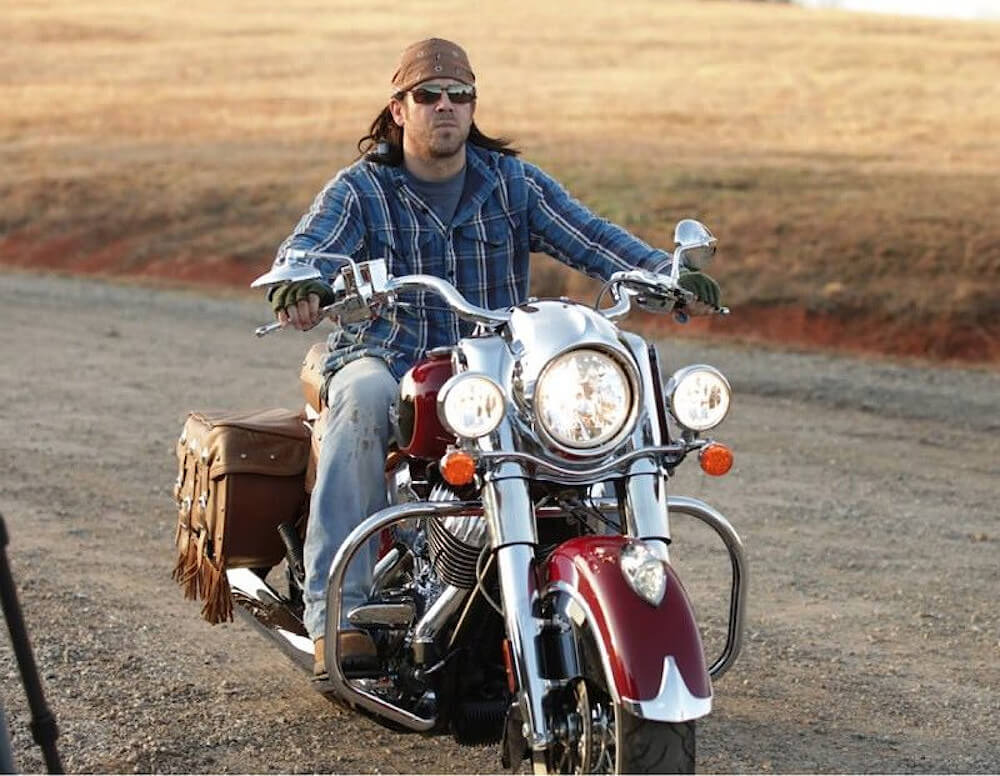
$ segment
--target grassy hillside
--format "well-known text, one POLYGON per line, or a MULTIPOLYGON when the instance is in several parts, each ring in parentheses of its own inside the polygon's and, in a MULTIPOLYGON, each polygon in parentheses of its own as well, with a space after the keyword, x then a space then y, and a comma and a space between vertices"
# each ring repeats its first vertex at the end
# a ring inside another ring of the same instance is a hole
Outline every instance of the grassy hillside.
MULTIPOLYGON (((1000 24, 933 21, 806 10, 779 4, 650 0, 480 3, 416 0, 401 11, 397 3, 290 0, 281 6, 217 0, 182 8, 163 0, 129 3, 112 0, 33 0, 8 8, 0 34, 0 261, 12 264, 241 284, 257 274, 329 176, 356 155, 355 144, 385 101, 396 56, 405 43, 435 33, 464 43, 479 77, 478 123, 486 132, 513 137, 528 158, 557 175, 585 203, 657 244, 667 245, 675 219, 693 215, 708 223, 720 239, 720 256, 714 269, 736 314, 712 327, 734 333, 755 330, 784 341, 809 340, 977 360, 1000 360, 1000 142, 1000 24)), ((540 293, 580 282, 540 262, 540 293)))

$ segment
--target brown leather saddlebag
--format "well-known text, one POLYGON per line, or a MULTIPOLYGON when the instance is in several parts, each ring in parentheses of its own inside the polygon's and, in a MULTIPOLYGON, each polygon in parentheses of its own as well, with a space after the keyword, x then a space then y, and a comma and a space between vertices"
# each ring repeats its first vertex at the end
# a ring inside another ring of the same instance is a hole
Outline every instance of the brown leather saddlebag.
POLYGON ((326 378, 324 370, 330 352, 326 342, 321 342, 313 345, 305 355, 300 371, 300 384, 307 403, 318 413, 322 410, 324 403, 321 398, 326 378))
POLYGON ((330 352, 326 342, 313 344, 305 356, 300 371, 300 384, 307 403, 318 415, 314 422, 311 450, 305 477, 305 490, 311 494, 315 486, 317 465, 320 447, 327 423, 328 412, 325 402, 322 398, 326 380, 325 367, 330 352))
POLYGON ((178 557, 173 576, 183 588, 187 599, 204 601, 202 616, 212 624, 233 619, 226 567, 270 567, 280 562, 286 553, 276 527, 282 523, 293 520, 302 534, 308 505, 303 479, 310 454, 310 433, 300 414, 282 408, 247 412, 191 412, 176 446, 179 469, 175 492, 179 512, 176 539, 178 557))

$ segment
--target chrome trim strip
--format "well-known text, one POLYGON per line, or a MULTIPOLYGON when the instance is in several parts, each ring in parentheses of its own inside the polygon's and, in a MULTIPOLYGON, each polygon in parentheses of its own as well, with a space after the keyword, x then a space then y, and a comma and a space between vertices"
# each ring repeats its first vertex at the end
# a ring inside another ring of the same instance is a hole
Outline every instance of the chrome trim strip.
POLYGON ((475 457, 479 460, 490 462, 516 462, 524 464, 532 471, 532 476, 537 477, 543 473, 549 476, 556 476, 575 483, 590 482, 612 473, 618 472, 630 463, 642 458, 650 458, 661 455, 685 455, 692 450, 703 446, 703 442, 692 447, 683 443, 678 443, 673 445, 662 445, 646 447, 627 453, 601 465, 589 467, 585 470, 576 470, 564 468, 530 454, 517 452, 497 452, 483 451, 475 453, 475 457))
POLYGON ((710 713, 712 706, 712 695, 705 698, 694 696, 688 689, 672 655, 664 658, 664 665, 660 687, 655 698, 647 700, 620 699, 622 707, 630 713, 644 719, 668 722, 681 722, 705 716, 710 713))
POLYGON ((748 573, 742 541, 732 526, 722 514, 704 502, 693 498, 677 496, 670 496, 668 500, 668 510, 673 513, 685 514, 700 520, 708 525, 719 535, 729 552, 732 568, 732 581, 727 639, 722 651, 714 663, 708 669, 710 677, 714 679, 723 675, 735 662, 741 650, 744 626, 748 573))

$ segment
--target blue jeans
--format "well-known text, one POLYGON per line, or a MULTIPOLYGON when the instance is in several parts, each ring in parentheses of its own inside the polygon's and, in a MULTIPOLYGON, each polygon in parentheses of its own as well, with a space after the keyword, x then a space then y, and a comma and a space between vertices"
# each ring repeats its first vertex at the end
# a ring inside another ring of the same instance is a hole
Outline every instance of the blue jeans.
MULTIPOLYGON (((389 408, 399 392, 397 382, 381 359, 366 357, 347 364, 333 375, 328 386, 328 423, 321 444, 304 548, 305 582, 304 596, 306 629, 313 640, 325 635, 326 620, 326 588, 333 557, 349 533, 364 519, 387 505, 384 466, 391 435, 389 408)), ((377 540, 373 539, 356 553, 348 568, 342 592, 342 616, 368 599, 377 540)), ((344 616, 340 627, 350 627, 344 616)))

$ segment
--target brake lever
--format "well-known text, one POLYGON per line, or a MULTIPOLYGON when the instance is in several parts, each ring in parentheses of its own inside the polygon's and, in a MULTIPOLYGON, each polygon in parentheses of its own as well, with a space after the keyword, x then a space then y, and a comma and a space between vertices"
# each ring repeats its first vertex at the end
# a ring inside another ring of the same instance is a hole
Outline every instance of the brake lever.
MULTIPOLYGON (((277 320, 257 327, 254 332, 258 338, 265 336, 275 331, 286 327, 287 323, 283 324, 277 320)), ((317 325, 340 305, 340 302, 335 302, 319 309, 320 317, 310 330, 317 325)))
MULTIPOLYGON (((691 316, 683 307, 675 308, 673 315, 676 322, 681 324, 685 324, 689 321, 691 316)), ((714 307, 711 314, 716 315, 722 315, 726 316, 730 315, 730 308, 723 306, 714 307)))

